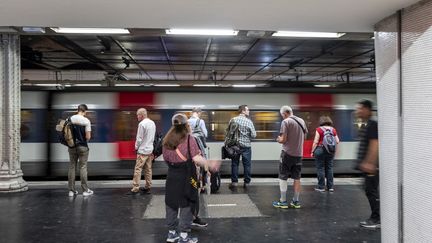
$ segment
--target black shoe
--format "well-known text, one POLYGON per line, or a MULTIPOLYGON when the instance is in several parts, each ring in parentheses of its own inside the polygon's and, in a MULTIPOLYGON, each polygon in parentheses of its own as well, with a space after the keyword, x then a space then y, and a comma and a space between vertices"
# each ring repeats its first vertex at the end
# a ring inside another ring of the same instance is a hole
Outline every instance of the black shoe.
POLYGON ((130 191, 126 193, 126 195, 130 195, 134 196, 140 194, 140 192, 139 191, 135 192, 134 191, 130 191))
POLYGON ((196 216, 195 221, 194 219, 191 225, 194 226, 203 227, 207 227, 208 225, 208 223, 204 222, 201 218, 197 217, 196 216))
POLYGON ((250 184, 248 183, 244 183, 243 186, 243 188, 247 189, 248 188, 250 184))
POLYGON ((237 188, 238 184, 237 182, 233 182, 229 184, 229 189, 233 189, 237 188))
POLYGON ((151 189, 150 188, 146 189, 147 188, 141 188, 140 191, 141 189, 142 193, 147 194, 151 194, 151 189))
POLYGON ((368 219, 368 220, 360 222, 360 226, 365 228, 376 229, 380 228, 381 224, 380 226, 380 220, 378 220, 368 219))

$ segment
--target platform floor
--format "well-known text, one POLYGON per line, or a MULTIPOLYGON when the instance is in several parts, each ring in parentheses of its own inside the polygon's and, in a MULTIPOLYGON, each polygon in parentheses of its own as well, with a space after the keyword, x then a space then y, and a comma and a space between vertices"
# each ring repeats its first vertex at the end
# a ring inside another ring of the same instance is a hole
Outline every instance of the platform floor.
MULTIPOLYGON (((201 242, 354 242, 380 242, 380 230, 360 229, 358 222, 368 217, 370 212, 367 200, 360 185, 351 185, 354 183, 340 183, 336 185, 334 193, 325 193, 315 192, 312 185, 305 185, 301 194, 302 209, 276 209, 270 204, 280 196, 277 184, 257 183, 246 189, 240 187, 234 190, 229 190, 227 184, 223 184, 219 193, 209 196, 203 195, 201 211, 203 217, 210 225, 206 228, 193 230, 192 235, 197 236, 201 242)), ((42 189, 40 182, 31 184, 29 191, 15 194, 0 194, 0 242, 137 242, 142 243, 165 242, 167 230, 163 217, 163 200, 164 190, 163 186, 156 186, 151 195, 139 195, 133 196, 125 195, 128 191, 128 187, 116 188, 94 188, 95 195, 85 198, 80 194, 74 198, 67 197, 67 190, 56 187, 52 189, 42 189)), ((292 190, 291 185, 288 190, 292 190)))

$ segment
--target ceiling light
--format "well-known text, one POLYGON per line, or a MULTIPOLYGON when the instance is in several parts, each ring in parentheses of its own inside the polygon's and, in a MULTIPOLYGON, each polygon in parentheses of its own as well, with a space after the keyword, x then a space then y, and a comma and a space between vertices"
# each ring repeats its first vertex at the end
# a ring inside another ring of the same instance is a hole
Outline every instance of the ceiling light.
POLYGON ((74 84, 74 86, 89 87, 94 87, 101 86, 101 84, 74 84))
POLYGON ((120 87, 124 86, 122 87, 138 86, 142 86, 139 84, 126 84, 122 83, 124 84, 116 84, 115 86, 120 87))
POLYGON ((345 33, 327 32, 311 32, 291 31, 278 31, 274 33, 273 32, 272 36, 281 37, 301 37, 320 38, 338 38, 344 35, 345 35, 345 33))
POLYGON ((128 34, 130 33, 128 29, 116 28, 63 28, 59 27, 61 28, 50 28, 54 31, 58 33, 73 34, 73 33, 78 34, 128 34))
POLYGON ((238 31, 231 30, 215 29, 166 29, 166 34, 173 35, 229 35, 234 36, 238 34, 238 31))
POLYGON ((193 84, 194 87, 217 87, 220 85, 216 84, 193 84))
POLYGON ((153 86, 160 87, 177 87, 181 85, 177 84, 156 84, 153 86))
POLYGON ((24 32, 31 33, 45 33, 45 28, 39 27, 22 27, 22 29, 24 32))
POLYGON ((237 85, 232 85, 232 87, 239 88, 252 88, 257 86, 254 84, 235 84, 237 85))
POLYGON ((327 84, 315 84, 314 87, 323 88, 327 88, 332 86, 328 84, 327 84))

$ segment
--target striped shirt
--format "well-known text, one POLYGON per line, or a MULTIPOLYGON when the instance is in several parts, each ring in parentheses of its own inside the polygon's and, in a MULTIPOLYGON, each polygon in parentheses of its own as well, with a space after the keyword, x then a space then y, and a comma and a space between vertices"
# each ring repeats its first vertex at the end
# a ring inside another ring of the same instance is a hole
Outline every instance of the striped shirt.
POLYGON ((378 125, 376 121, 372 120, 368 120, 365 126, 364 124, 359 131, 359 138, 360 142, 357 155, 357 162, 358 164, 362 162, 365 158, 367 154, 369 145, 369 141, 373 139, 378 139, 378 125))
POLYGON ((239 136, 239 143, 241 147, 251 147, 251 138, 255 138, 256 137, 256 133, 255 128, 251 120, 244 115, 240 114, 240 115, 231 119, 230 122, 236 122, 239 126, 240 135, 239 136))

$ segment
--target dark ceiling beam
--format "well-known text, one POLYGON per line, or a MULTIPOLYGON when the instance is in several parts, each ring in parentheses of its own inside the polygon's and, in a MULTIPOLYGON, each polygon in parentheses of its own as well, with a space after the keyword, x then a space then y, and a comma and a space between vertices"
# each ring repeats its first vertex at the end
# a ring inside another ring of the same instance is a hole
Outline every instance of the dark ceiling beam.
POLYGON ((174 67, 171 61, 168 50, 166 46, 166 44, 164 39, 161 35, 159 38, 165 54, 166 60, 170 68, 170 70, 174 78, 174 80, 178 81, 177 80, 174 67))
POLYGON ((108 64, 91 54, 86 50, 71 40, 64 36, 56 35, 52 35, 54 36, 47 36, 47 39, 48 38, 55 42, 71 51, 85 59, 95 64, 96 64, 104 70, 108 71, 112 73, 118 73, 118 70, 117 70, 108 64))
POLYGON ((105 36, 97 36, 98 39, 100 43, 104 48, 104 49, 100 51, 104 51, 103 52, 111 51, 111 39, 109 37, 105 36))
MULTIPOLYGON (((345 74, 349 71, 356 68, 361 68, 367 65, 370 65, 374 63, 371 62, 367 62, 369 63, 364 63, 354 67, 349 68, 339 71, 328 74, 327 76, 331 76, 341 74, 341 75, 345 74)), ((319 80, 324 77, 320 77, 322 78, 318 79, 319 80)))
POLYGON ((302 45, 305 41, 303 40, 298 42, 295 45, 289 49, 275 58, 271 61, 269 62, 265 65, 260 68, 253 73, 247 76, 244 80, 248 80, 250 78, 263 70, 267 67, 283 57, 287 54, 289 53, 298 47, 302 45))
POLYGON ((256 39, 242 55, 238 61, 231 67, 229 71, 225 73, 223 77, 222 76, 221 81, 223 81, 227 76, 234 68, 238 66, 238 65, 248 54, 255 46, 260 40, 259 38, 257 39, 256 39))
POLYGON ((59 68, 55 66, 48 64, 44 62, 32 60, 27 58, 21 57, 21 60, 30 64, 39 66, 40 67, 50 70, 59 70, 59 68))
POLYGON ((212 38, 208 38, 207 41, 206 49, 203 57, 203 61, 201 63, 201 68, 198 76, 198 80, 201 80, 202 73, 204 69, 205 65, 207 61, 207 58, 211 48, 212 42, 212 38))
MULTIPOLYGON (((334 65, 341 64, 341 63, 354 58, 362 56, 374 51, 374 49, 372 49, 352 56, 345 58, 336 62, 328 64, 315 70, 309 72, 303 75, 308 75, 309 73, 318 71, 328 67, 334 67, 334 65)), ((365 63, 361 63, 357 65, 360 65, 365 63)), ((349 64, 353 65, 352 63, 349 64)))
POLYGON ((130 52, 130 51, 123 46, 124 45, 112 37, 110 37, 113 42, 127 55, 134 64, 138 66, 141 71, 151 80, 153 80, 153 79, 149 74, 136 60, 130 52))
POLYGON ((331 42, 333 43, 327 46, 329 47, 322 47, 322 49, 321 53, 312 57, 306 59, 302 59, 296 62, 291 65, 289 65, 288 69, 285 70, 277 74, 272 76, 271 78, 267 79, 267 82, 275 78, 273 77, 278 77, 282 75, 291 70, 292 70, 301 65, 306 64, 313 60, 323 56, 349 43, 348 41, 334 41, 336 42, 331 42))

